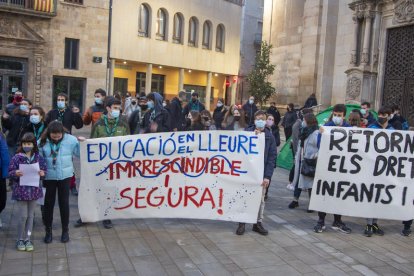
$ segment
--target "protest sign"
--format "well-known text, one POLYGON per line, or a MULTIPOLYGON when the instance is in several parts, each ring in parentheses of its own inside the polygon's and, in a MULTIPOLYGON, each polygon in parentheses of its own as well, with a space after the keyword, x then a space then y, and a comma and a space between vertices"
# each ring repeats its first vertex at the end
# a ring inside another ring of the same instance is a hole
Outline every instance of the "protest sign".
POLYGON ((197 132, 183 132, 150 134, 107 138, 91 139, 81 143, 81 180, 79 196, 79 211, 83 222, 92 222, 107 219, 136 218, 188 218, 222 220, 244 222, 256 222, 261 199, 264 164, 264 134, 257 135, 253 132, 215 131, 199 131, 197 132))
POLYGON ((372 129, 324 127, 320 147, 316 173, 314 180, 310 205, 309 209, 332 213, 358 217, 406 220, 414 218, 414 154, 414 132, 372 129))

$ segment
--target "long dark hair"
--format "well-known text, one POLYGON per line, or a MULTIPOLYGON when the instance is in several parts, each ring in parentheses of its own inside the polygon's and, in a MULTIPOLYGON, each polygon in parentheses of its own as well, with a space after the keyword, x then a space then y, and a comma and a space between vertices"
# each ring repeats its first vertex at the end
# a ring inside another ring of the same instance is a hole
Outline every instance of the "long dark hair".
POLYGON ((51 140, 50 134, 53 133, 62 133, 62 139, 65 134, 65 130, 62 123, 58 121, 54 121, 50 123, 47 128, 42 135, 40 141, 40 147, 43 147, 46 143, 47 139, 49 139, 51 140))
POLYGON ((16 153, 25 153, 23 149, 23 143, 32 143, 33 145, 32 154, 37 153, 39 152, 37 144, 36 138, 33 133, 29 132, 28 132, 24 134, 20 141, 19 146, 16 151, 16 153))

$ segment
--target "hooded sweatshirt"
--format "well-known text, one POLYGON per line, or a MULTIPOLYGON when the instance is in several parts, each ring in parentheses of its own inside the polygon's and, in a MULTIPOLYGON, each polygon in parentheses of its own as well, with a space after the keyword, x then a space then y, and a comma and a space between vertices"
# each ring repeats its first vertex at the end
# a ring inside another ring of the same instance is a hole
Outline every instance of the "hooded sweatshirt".
POLYGON ((157 128, 156 132, 167 132, 171 131, 170 126, 169 114, 167 110, 163 107, 162 102, 163 102, 163 98, 160 94, 156 92, 151 92, 154 96, 154 108, 151 109, 146 112, 144 116, 142 129, 144 130, 144 133, 150 133, 151 131, 151 126, 154 122, 155 123, 157 124, 157 128))

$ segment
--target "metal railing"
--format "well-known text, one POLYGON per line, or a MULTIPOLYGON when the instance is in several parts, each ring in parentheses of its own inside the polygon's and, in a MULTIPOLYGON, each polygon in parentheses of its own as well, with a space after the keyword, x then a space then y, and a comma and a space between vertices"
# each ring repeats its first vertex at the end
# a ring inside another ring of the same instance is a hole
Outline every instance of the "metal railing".
POLYGON ((46 17, 51 17, 56 15, 57 0, 0 0, 0 10, 22 14, 26 14, 30 15, 46 17))

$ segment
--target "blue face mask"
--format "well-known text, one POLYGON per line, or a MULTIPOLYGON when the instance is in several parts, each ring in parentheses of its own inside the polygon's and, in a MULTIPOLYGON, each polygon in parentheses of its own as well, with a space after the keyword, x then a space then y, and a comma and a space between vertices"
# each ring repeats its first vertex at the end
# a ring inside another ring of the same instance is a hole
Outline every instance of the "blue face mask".
POLYGON ((95 97, 95 103, 99 105, 103 103, 102 98, 99 98, 95 97))
POLYGON ((360 112, 363 116, 366 115, 366 110, 365 109, 361 109, 360 112))
POLYGON ((307 125, 305 121, 302 121, 302 125, 301 123, 302 127, 303 128, 307 127, 307 125))
POLYGON ((64 101, 58 101, 57 104, 58 109, 64 109, 65 107, 66 106, 64 101))
POLYGON ((29 110, 28 106, 24 105, 20 105, 20 107, 19 107, 21 111, 27 112, 29 110))
POLYGON ((153 109, 154 107, 154 102, 152 101, 148 101, 147 103, 148 109, 153 109))
POLYGON ((256 128, 260 129, 264 129, 266 124, 266 121, 264 120, 255 120, 255 124, 256 128))
POLYGON ((120 110, 112 110, 111 112, 111 116, 114 118, 118 118, 120 115, 120 110))
POLYGON ((334 116, 332 119, 333 123, 337 126, 338 126, 342 125, 343 121, 342 117, 340 117, 334 116))
POLYGON ((34 124, 38 124, 40 121, 40 116, 38 115, 31 115, 30 118, 30 122, 34 124))

